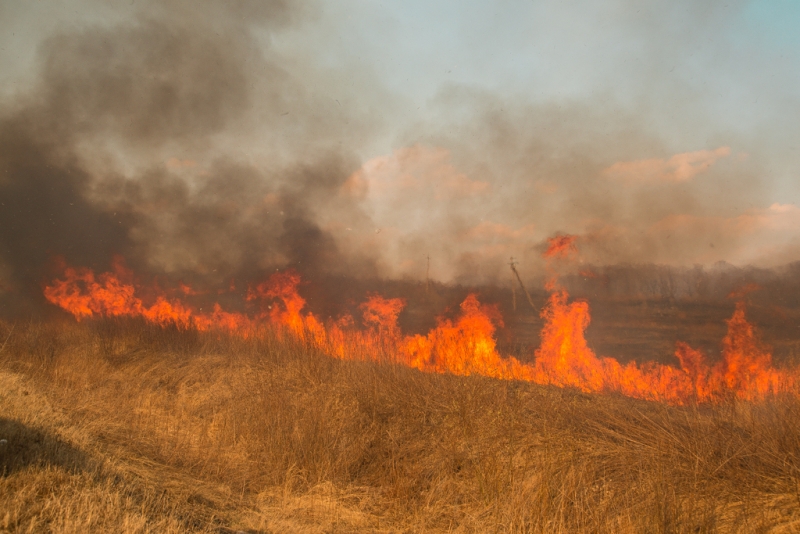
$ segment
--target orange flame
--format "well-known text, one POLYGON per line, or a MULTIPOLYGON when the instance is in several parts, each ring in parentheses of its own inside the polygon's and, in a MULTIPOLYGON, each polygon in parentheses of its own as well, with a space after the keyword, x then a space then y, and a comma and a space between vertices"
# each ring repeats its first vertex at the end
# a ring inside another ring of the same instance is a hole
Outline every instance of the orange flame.
POLYGON ((474 294, 469 294, 460 306, 461 313, 456 322, 440 319, 439 325, 426 336, 417 335, 406 339, 404 348, 408 365, 424 371, 465 375, 476 374, 507 379, 529 379, 529 375, 522 364, 513 357, 503 358, 496 352, 496 343, 494 338, 495 324, 502 327, 502 319, 496 307, 480 303, 474 294))
POLYGON ((732 318, 728 320, 728 332, 723 341, 723 359, 712 368, 707 365, 703 354, 684 343, 678 342, 675 355, 680 363, 680 368, 652 362, 639 366, 633 362, 623 366, 614 358, 598 358, 587 345, 583 334, 590 321, 588 304, 580 301, 567 304, 567 293, 562 290, 552 294, 548 305, 542 314, 546 322, 542 332, 542 343, 536 354, 534 382, 573 387, 589 392, 618 392, 628 396, 649 400, 658 400, 676 404, 695 402, 720 401, 733 396, 745 400, 757 400, 783 392, 796 392, 798 373, 773 368, 771 353, 760 342, 754 327, 746 320, 744 302, 738 302, 732 318))
POLYGON ((543 254, 544 258, 566 258, 573 254, 577 254, 577 248, 575 244, 578 236, 570 235, 559 235, 547 239, 547 248, 543 254))
POLYGON ((65 267, 65 280, 56 280, 52 285, 45 288, 44 293, 47 300, 61 307, 74 315, 77 320, 96 315, 113 317, 124 316, 143 316, 149 320, 163 324, 170 321, 182 326, 188 326, 188 318, 190 314, 178 301, 170 302, 160 296, 152 306, 146 307, 139 298, 135 296, 135 289, 133 285, 121 282, 120 278, 128 278, 128 273, 120 262, 114 262, 115 273, 103 273, 96 277, 91 270, 65 267))
POLYGON ((338 358, 380 361, 388 356, 395 361, 426 372, 484 376, 520 380, 596 393, 613 392, 641 399, 679 404, 722 401, 733 398, 753 401, 784 392, 798 393, 798 369, 777 369, 773 367, 770 349, 761 342, 755 328, 745 319, 745 303, 739 302, 728 324, 728 332, 722 342, 722 359, 713 366, 707 365, 704 354, 680 341, 675 352, 679 367, 652 362, 620 364, 616 359, 597 356, 587 344, 584 333, 591 320, 588 302, 580 300, 571 302, 565 289, 554 290, 542 314, 545 323, 533 364, 524 363, 512 357, 504 357, 496 349, 495 330, 504 324, 496 306, 483 304, 472 293, 461 303, 458 316, 453 319, 440 318, 436 327, 426 335, 402 336, 397 319, 407 303, 402 298, 387 299, 372 293, 360 307, 367 330, 355 331, 351 315, 343 317, 325 327, 312 313, 304 313, 306 301, 298 292, 301 276, 292 270, 276 273, 248 290, 245 301, 261 305, 256 317, 225 311, 216 303, 211 313, 203 313, 178 300, 156 295, 152 304, 146 306, 138 296, 132 273, 119 260, 114 262, 114 271, 95 275, 91 270, 64 267, 64 276, 43 289, 46 299, 66 310, 76 318, 135 316, 160 325, 170 324, 199 330, 220 329, 245 335, 263 321, 338 358))
POLYGON ((273 301, 267 307, 268 312, 262 311, 261 317, 269 316, 273 322, 287 326, 299 334, 303 332, 304 322, 301 312, 307 302, 296 292, 301 280, 300 275, 292 270, 272 274, 268 280, 259 284, 254 288, 249 289, 246 297, 246 301, 273 301))
POLYGON ((772 368, 772 356, 769 348, 762 344, 754 327, 745 319, 745 304, 740 300, 732 317, 727 321, 728 331, 723 341, 723 361, 713 370, 711 381, 718 390, 735 392, 737 397, 750 400, 760 398, 769 393, 777 393, 785 388, 788 376, 772 368))
POLYGON ((587 302, 575 302, 567 304, 567 291, 561 290, 551 294, 548 304, 541 314, 545 322, 541 337, 541 346, 536 352, 536 382, 575 387, 585 391, 602 391, 605 384, 601 363, 587 344, 583 334, 590 321, 589 307, 587 302))
POLYGON ((404 308, 406 304, 405 299, 399 298, 387 299, 377 294, 368 295, 368 300, 359 306, 362 311, 365 325, 377 331, 379 334, 391 337, 397 337, 399 334, 399 328, 397 323, 399 314, 404 308))
POLYGON ((182 328, 193 327, 205 331, 213 326, 229 329, 241 329, 250 322, 244 315, 226 313, 216 304, 213 314, 201 314, 183 304, 180 300, 167 298, 163 295, 158 295, 152 305, 146 306, 140 298, 136 296, 136 289, 132 282, 127 281, 133 279, 132 273, 125 267, 121 259, 115 259, 113 266, 115 272, 106 272, 97 276, 89 269, 77 269, 70 267, 64 267, 64 279, 58 279, 44 289, 45 298, 73 315, 78 320, 95 316, 108 317, 142 317, 151 322, 162 325, 172 324, 182 328))

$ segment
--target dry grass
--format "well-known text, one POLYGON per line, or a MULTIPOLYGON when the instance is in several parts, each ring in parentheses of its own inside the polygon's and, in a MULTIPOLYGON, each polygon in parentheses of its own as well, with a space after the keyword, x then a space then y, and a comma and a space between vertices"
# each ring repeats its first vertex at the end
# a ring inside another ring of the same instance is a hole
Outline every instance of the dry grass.
MULTIPOLYGON (((675 408, 610 396, 589 396, 566 390, 481 378, 428 375, 398 366, 333 360, 295 341, 280 339, 269 331, 248 340, 158 328, 135 322, 106 321, 82 324, 16 324, 0 355, 0 439, 9 440, 0 450, 0 532, 636 532, 800 532, 800 402, 786 397, 761 404, 733 404, 715 407, 675 408)), ((5 340, 12 325, 1 326, 0 337, 5 340)))

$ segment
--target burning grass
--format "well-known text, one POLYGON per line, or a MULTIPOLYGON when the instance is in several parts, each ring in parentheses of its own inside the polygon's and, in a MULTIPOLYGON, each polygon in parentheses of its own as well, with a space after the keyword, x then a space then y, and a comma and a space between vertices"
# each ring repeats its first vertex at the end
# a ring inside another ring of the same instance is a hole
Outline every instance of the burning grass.
MULTIPOLYGON (((460 314, 453 319, 439 318, 436 326, 425 335, 402 336, 397 320, 406 303, 402 298, 386 299, 374 293, 361 306, 364 329, 357 329, 352 315, 346 314, 326 324, 305 309, 306 300, 299 294, 300 275, 292 270, 274 273, 268 279, 248 289, 245 301, 252 306, 250 312, 226 312, 214 301, 213 312, 202 312, 159 289, 149 306, 139 296, 133 273, 126 269, 121 258, 116 259, 114 271, 96 275, 90 270, 64 267, 64 276, 43 289, 46 299, 72 314, 79 321, 88 317, 135 317, 151 323, 201 331, 219 330, 247 339, 265 325, 279 328, 281 333, 313 344, 315 348, 337 358, 376 361, 387 359, 427 372, 484 376, 576 388, 586 392, 616 392, 635 398, 683 405, 698 402, 717 402, 732 398, 753 401, 788 392, 797 394, 800 383, 800 368, 773 368, 771 349, 761 342, 759 331, 745 318, 745 301, 739 300, 723 341, 722 360, 711 366, 703 352, 679 341, 675 354, 679 366, 666 365, 653 361, 621 365, 617 358, 598 357, 588 345, 584 334, 591 320, 588 301, 571 301, 565 289, 559 287, 555 277, 547 283, 552 295, 541 313, 544 324, 533 364, 498 352, 495 331, 504 321, 496 305, 481 303, 475 294, 469 294, 460 305, 460 314)), ((573 247, 574 239, 567 236, 552 243, 546 254, 552 256, 573 247)), ((179 286, 184 295, 193 291, 187 285, 179 286)))
POLYGON ((10 531, 226 532, 238 530, 257 532, 402 532, 406 531, 517 532, 793 532, 800 527, 800 401, 791 394, 753 403, 732 399, 724 403, 675 407, 608 394, 600 396, 526 382, 422 372, 390 361, 348 361, 325 354, 311 332, 291 337, 266 324, 245 337, 222 331, 201 331, 154 325, 142 319, 109 319, 60 323, 3 325, 1 430, 9 443, 2 453, 3 477, 0 481, 0 528, 10 531))

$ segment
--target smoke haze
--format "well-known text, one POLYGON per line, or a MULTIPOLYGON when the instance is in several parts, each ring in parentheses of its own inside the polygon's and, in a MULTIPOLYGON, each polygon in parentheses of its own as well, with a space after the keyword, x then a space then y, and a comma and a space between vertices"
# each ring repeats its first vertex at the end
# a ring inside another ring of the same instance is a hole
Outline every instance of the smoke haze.
MULTIPOLYGON (((634 15, 623 2, 610 10, 628 13, 603 30, 588 27, 585 40, 598 46, 618 44, 622 52, 593 67, 565 38, 543 33, 522 42, 491 41, 484 50, 465 37, 482 18, 466 9, 457 31, 438 43, 420 26, 419 42, 442 47, 423 60, 407 41, 403 24, 413 13, 376 14, 378 7, 351 2, 347 9, 314 3, 222 1, 118 4, 74 2, 68 5, 2 5, 9 69, 4 76, 0 120, 0 281, 5 292, 33 306, 54 259, 103 270, 118 253, 138 272, 221 284, 290 266, 311 277, 325 275, 424 279, 429 265, 434 280, 475 284, 508 280, 508 257, 515 256, 525 276, 541 276, 545 268, 541 255, 547 238, 561 232, 577 235, 578 264, 650 263, 683 266, 721 262, 769 267, 795 261, 800 253, 798 194, 789 181, 797 162, 785 139, 794 126, 776 120, 769 132, 762 120, 728 113, 761 87, 731 79, 736 58, 719 58, 724 46, 735 42, 722 30, 704 45, 701 36, 718 21, 737 25, 748 4, 702 8, 690 4, 656 3, 647 14, 634 15), (480 81, 481 66, 488 68, 493 47, 507 47, 509 60, 554 45, 535 68, 521 65, 505 89, 498 80, 480 81), (706 91, 689 74, 704 70, 715 60, 723 65, 706 91), (466 64, 451 77, 433 75, 450 58, 466 64), (416 60, 420 76, 404 84, 401 74, 416 60), (392 19, 378 38, 372 22, 392 19), (712 98, 719 85, 731 86, 723 98, 712 98)), ((543 17, 577 38, 585 24, 550 3, 542 13, 509 2, 503 14, 487 23, 512 40, 519 28, 503 29, 512 13, 543 17)), ((777 118, 797 108, 789 90, 767 87, 772 106, 751 108, 750 114, 777 118)), ((778 65, 756 57, 742 60, 774 69, 790 88, 797 82, 778 65)))

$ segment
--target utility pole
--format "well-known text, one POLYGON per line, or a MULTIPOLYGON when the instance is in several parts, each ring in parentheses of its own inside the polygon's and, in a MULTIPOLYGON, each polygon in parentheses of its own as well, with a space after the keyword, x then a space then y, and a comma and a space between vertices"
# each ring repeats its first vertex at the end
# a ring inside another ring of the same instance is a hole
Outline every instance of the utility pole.
POLYGON ((536 308, 530 296, 521 279, 515 266, 516 262, 514 260, 512 256, 509 264, 513 274, 516 278, 528 301, 532 308, 536 311, 536 308))
POLYGON ((426 256, 427 260, 426 275, 426 294, 430 293, 429 292, 429 282, 430 262, 430 258, 429 254, 427 255, 426 256))
MULTIPOLYGON (((512 270, 511 277, 512 300, 512 306, 514 311, 516 311, 516 288, 513 271, 512 270)), ((514 260, 512 256, 510 259, 510 267, 511 265, 513 269, 514 264, 514 260)))

